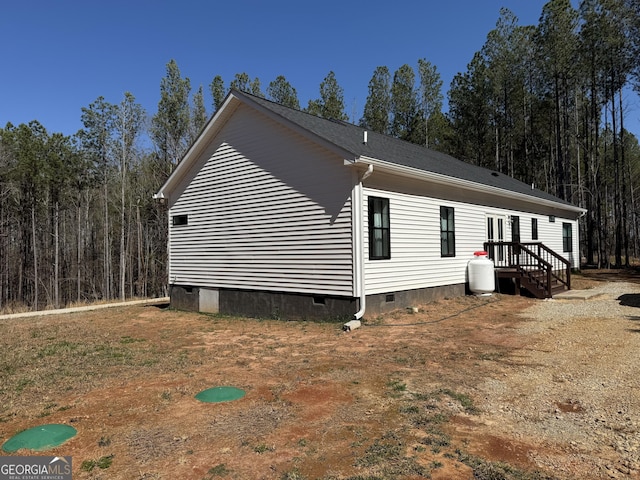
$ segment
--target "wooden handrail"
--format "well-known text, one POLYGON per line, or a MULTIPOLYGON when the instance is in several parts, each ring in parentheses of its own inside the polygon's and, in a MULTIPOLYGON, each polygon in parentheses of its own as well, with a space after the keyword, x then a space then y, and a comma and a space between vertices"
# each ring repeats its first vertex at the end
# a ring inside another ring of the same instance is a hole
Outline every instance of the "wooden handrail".
POLYGON ((571 263, 563 257, 540 242, 485 242, 484 247, 497 268, 511 268, 517 270, 521 276, 525 276, 532 282, 544 289, 546 297, 552 297, 552 284, 554 280, 568 289, 571 289, 571 263), (532 275, 534 271, 543 273, 544 282, 540 282, 538 275, 532 275))
POLYGON ((564 282, 568 289, 571 289, 571 262, 556 252, 552 250, 542 243, 538 241, 538 248, 540 248, 552 256, 561 263, 564 264, 564 269, 566 273, 566 282, 564 282))

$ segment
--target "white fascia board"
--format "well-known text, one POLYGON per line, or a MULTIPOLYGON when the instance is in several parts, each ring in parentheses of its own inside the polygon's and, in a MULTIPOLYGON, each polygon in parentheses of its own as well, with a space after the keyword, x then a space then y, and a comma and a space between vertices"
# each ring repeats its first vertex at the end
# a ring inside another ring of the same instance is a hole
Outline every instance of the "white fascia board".
POLYGON ((499 196, 566 210, 582 214, 587 212, 586 209, 568 204, 561 203, 512 191, 486 185, 437 173, 431 172, 397 164, 390 162, 369 157, 361 156, 356 159, 355 164, 371 164, 375 166, 378 171, 384 171, 407 177, 428 181, 435 183, 456 187, 499 196))

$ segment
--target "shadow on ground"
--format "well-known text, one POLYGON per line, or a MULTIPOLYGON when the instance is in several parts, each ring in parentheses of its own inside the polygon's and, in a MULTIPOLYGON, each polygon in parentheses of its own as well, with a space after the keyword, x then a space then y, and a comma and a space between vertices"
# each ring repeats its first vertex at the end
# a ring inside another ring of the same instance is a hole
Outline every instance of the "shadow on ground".
POLYGON ((624 294, 617 298, 620 302, 620 305, 634 307, 640 307, 640 294, 624 294))
POLYGON ((593 269, 585 268, 581 270, 581 276, 588 279, 605 282, 621 282, 640 283, 640 267, 634 267, 630 267, 617 269, 616 268, 606 269, 593 269))

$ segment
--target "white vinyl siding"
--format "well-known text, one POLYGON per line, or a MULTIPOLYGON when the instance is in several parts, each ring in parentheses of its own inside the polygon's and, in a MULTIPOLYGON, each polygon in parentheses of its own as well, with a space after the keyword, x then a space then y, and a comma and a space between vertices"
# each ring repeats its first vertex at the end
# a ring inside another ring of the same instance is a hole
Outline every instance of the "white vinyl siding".
MULTIPOLYGON (((569 222, 573 224, 574 257, 577 250, 577 222, 559 218, 551 225, 546 217, 523 212, 396 192, 365 188, 363 205, 366 209, 368 195, 389 198, 391 259, 385 260, 368 260, 368 245, 365 241, 365 274, 367 295, 421 288, 465 283, 467 279, 467 265, 474 252, 482 249, 486 239, 487 215, 505 218, 505 241, 511 241, 511 226, 509 219, 512 214, 520 217, 520 240, 527 243, 531 237, 531 217, 538 218, 538 233, 540 241, 562 255, 562 222, 569 222), (440 206, 455 208, 455 257, 441 257, 440 246, 440 206)), ((565 252, 564 256, 576 266, 576 258, 567 257, 565 252)), ((365 235, 368 230, 368 222, 365 216, 365 235)))
POLYGON ((201 167, 172 206, 170 215, 188 215, 188 225, 170 227, 170 284, 335 295, 353 295, 353 270, 351 226, 351 176, 342 159, 311 143, 251 109, 241 106, 218 135, 216 149, 210 157, 201 161, 201 167))
MULTIPOLYGON (((539 241, 545 244, 545 245, 571 262, 573 268, 579 268, 578 222, 574 220, 564 219, 558 216, 554 222, 549 222, 549 216, 536 216, 538 219, 538 225, 539 241), (569 223, 572 225, 573 247, 572 252, 563 252, 563 223, 569 223)), ((524 238, 530 238, 530 232, 529 236, 524 238)))

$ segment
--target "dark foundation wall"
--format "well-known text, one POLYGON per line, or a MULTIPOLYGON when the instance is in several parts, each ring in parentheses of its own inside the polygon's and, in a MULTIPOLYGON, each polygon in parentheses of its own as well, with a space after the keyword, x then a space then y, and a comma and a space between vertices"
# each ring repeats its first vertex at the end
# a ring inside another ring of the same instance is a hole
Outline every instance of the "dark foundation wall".
POLYGON ((347 297, 337 297, 302 295, 279 292, 271 292, 236 290, 220 290, 219 302, 220 313, 251 317, 280 319, 287 320, 350 320, 358 309, 358 300, 347 297))
MULTIPOLYGON (((289 320, 325 320, 346 321, 351 320, 359 309, 359 298, 318 296, 277 292, 255 291, 248 290, 210 289, 202 287, 192 287, 177 285, 170 285, 171 308, 192 311, 202 311, 247 317, 289 320), (215 309, 211 308, 212 303, 208 300, 215 294, 215 309)), ((365 319, 395 310, 423 304, 447 297, 464 296, 466 284, 453 285, 387 293, 385 294, 367 295, 365 319)))
POLYGON ((348 297, 317 296, 276 292, 223 289, 213 289, 202 287, 193 287, 181 285, 170 285, 170 307, 180 310, 195 311, 259 318, 268 318, 288 320, 326 320, 347 321, 353 318, 354 313, 359 309, 359 300, 348 297))
POLYGON ((170 292, 170 307, 180 310, 193 311, 199 311, 199 287, 192 287, 176 285, 170 285, 169 294, 170 292))
POLYGON ((403 309, 424 304, 448 297, 453 297, 464 296, 466 293, 466 284, 451 285, 402 291, 367 296, 365 318, 369 318, 398 309, 403 309))

